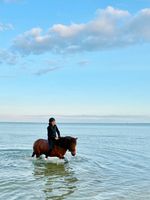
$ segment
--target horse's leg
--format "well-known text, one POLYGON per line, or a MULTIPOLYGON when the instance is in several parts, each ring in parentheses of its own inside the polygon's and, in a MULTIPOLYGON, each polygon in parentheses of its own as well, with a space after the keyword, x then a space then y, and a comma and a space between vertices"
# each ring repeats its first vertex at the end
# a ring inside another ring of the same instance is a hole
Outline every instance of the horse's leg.
POLYGON ((62 148, 58 148, 56 152, 57 152, 57 157, 60 159, 64 159, 65 157, 64 156, 66 152, 66 150, 65 152, 62 148))
POLYGON ((66 162, 64 163, 68 163, 69 162, 67 158, 65 156, 61 156, 61 158, 59 155, 59 159, 62 159, 66 162))
POLYGON ((36 154, 36 158, 39 158, 41 154, 40 151, 38 151, 34 154, 36 154))
POLYGON ((47 159, 49 155, 48 154, 47 152, 45 155, 46 159, 47 159))
POLYGON ((67 158, 65 156, 64 159, 65 163, 68 163, 69 162, 67 158))

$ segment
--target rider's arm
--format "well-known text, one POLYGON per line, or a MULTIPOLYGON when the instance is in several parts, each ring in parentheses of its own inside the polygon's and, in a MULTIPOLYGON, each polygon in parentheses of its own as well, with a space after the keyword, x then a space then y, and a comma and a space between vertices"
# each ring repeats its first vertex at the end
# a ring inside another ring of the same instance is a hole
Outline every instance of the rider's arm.
POLYGON ((56 131, 59 138, 60 138, 60 132, 57 126, 56 127, 56 131))

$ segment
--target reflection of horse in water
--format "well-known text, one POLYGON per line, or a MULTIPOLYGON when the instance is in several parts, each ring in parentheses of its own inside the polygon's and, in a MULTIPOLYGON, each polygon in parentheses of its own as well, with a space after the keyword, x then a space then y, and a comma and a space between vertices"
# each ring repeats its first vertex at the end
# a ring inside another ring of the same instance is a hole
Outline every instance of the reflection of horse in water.
POLYGON ((44 161, 40 160, 34 160, 34 168, 33 175, 36 180, 37 180, 36 183, 38 187, 38 193, 42 196, 41 200, 43 198, 46 200, 62 200, 68 198, 76 191, 77 187, 78 180, 74 171, 68 164, 60 164, 48 163, 44 161))
POLYGON ((51 157, 59 157, 60 159, 64 159, 64 156, 67 150, 69 150, 71 152, 72 156, 75 156, 76 154, 76 150, 77 138, 72 137, 68 136, 65 137, 62 137, 57 140, 55 140, 54 146, 51 152, 49 152, 49 145, 47 140, 43 139, 39 139, 36 141, 35 142, 33 146, 33 152, 32 156, 33 158, 36 154, 37 159, 40 155, 45 154, 46 157, 50 156, 51 157))

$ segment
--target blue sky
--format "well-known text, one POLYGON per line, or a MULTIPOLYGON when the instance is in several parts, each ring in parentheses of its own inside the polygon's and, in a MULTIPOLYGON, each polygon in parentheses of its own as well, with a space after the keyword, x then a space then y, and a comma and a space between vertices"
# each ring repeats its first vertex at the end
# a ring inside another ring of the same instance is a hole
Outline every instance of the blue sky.
POLYGON ((100 1, 98 0, 77 0, 73 1, 67 0, 46 0, 42 1, 28 0, 0 0, 0 108, 0 121, 46 121, 49 116, 54 116, 61 121, 77 120, 94 121, 137 121, 148 122, 150 119, 150 95, 149 91, 150 87, 150 61, 149 57, 150 47, 150 0, 121 1, 117 0, 100 1))

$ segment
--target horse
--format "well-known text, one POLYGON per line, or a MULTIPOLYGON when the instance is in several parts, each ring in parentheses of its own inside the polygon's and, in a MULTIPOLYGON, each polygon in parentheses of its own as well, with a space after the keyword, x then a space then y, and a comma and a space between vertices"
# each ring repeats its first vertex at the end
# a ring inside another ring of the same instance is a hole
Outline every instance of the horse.
POLYGON ((36 154, 36 158, 37 158, 41 157, 39 156, 43 154, 46 156, 47 159, 50 155, 50 157, 57 157, 61 159, 64 159, 64 155, 65 155, 67 150, 71 152, 72 156, 75 156, 76 154, 76 152, 77 138, 72 137, 68 136, 64 137, 61 137, 57 140, 54 141, 54 146, 51 152, 49 152, 49 145, 48 140, 44 139, 39 139, 34 142, 33 147, 33 152, 32 156, 33 158, 36 154))

